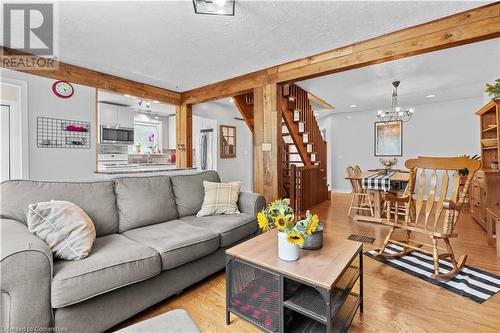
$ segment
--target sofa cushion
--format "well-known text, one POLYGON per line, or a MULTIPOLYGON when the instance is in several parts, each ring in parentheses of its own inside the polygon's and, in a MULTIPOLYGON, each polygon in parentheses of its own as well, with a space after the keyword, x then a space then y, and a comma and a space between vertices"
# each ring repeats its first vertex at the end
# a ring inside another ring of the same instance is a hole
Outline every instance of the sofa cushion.
POLYGON ((257 231, 257 223, 255 217, 251 214, 241 213, 236 215, 224 215, 200 217, 192 216, 184 217, 180 219, 182 221, 196 227, 202 228, 216 232, 220 234, 220 247, 226 247, 246 237, 251 235, 257 231))
POLYGON ((205 228, 199 228, 178 220, 174 220, 168 222, 135 229, 124 232, 122 235, 142 244, 154 249, 161 255, 162 270, 167 270, 205 256, 215 251, 219 248, 219 236, 217 233, 205 228))
POLYGON ((112 234, 118 232, 118 216, 114 191, 114 185, 112 181, 83 182, 59 182, 16 180, 2 182, 0 186, 0 196, 2 199, 0 203, 0 216, 4 218, 17 220, 27 224, 27 214, 29 204, 53 200, 60 200, 69 201, 77 205, 84 210, 86 214, 90 217, 94 224, 97 237, 112 234))
POLYGON ((144 280, 161 273, 161 260, 157 252, 149 247, 133 241, 128 238, 118 234, 115 234, 97 238, 88 257, 79 261, 54 261, 54 274, 51 291, 52 308, 59 308, 74 304, 118 288, 144 280))
POLYGON ((96 237, 95 228, 92 221, 82 209, 73 203, 66 201, 57 201, 53 200, 49 202, 41 202, 29 205, 28 222, 28 230, 36 235, 47 243, 51 250, 55 258, 66 260, 81 260, 89 255, 92 245, 96 237))
POLYGON ((158 223, 176 219, 178 216, 169 176, 153 176, 151 177, 127 177, 114 179, 119 218, 119 231, 120 233, 128 230, 158 223))
POLYGON ((171 176, 172 186, 179 217, 194 215, 201 209, 204 197, 204 188, 203 183, 204 181, 215 182, 220 182, 219 174, 215 171, 206 171, 195 174, 171 176))
POLYGON ((205 192, 204 199, 201 209, 196 215, 198 217, 214 215, 224 215, 222 214, 230 215, 239 214, 238 205, 237 204, 241 186, 241 182, 219 183, 215 183, 204 181, 203 183, 205 192))

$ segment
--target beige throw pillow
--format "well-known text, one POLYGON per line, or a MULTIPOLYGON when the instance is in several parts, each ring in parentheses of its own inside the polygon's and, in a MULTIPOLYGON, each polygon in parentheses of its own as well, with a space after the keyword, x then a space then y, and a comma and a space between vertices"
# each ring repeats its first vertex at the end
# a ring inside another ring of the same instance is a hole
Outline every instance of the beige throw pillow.
POLYGON ((204 181, 203 184, 205 192, 204 199, 201 209, 197 214, 198 217, 211 215, 234 214, 239 214, 237 202, 241 186, 241 182, 219 183, 204 181))
POLYGON ((52 251, 55 258, 66 260, 79 260, 88 256, 96 236, 95 228, 93 223, 89 216, 78 206, 68 201, 52 201, 48 202, 41 202, 29 205, 28 217, 27 221, 29 230, 47 243, 52 251))

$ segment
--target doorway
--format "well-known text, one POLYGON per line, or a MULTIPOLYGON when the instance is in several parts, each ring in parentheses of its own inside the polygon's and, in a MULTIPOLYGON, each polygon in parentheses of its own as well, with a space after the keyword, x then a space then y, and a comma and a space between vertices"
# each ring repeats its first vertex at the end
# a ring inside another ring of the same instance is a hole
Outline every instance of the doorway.
POLYGON ((28 157, 29 153, 28 138, 28 121, 27 98, 27 86, 26 82, 2 77, 1 87, 1 91, 0 138, 0 153, 1 157, 0 168, 0 181, 15 179, 29 179, 29 170, 28 157))
POLYGON ((0 123, 0 133, 1 131, 0 146, 1 159, 0 166, 0 182, 11 179, 11 163, 10 144, 11 146, 10 137, 10 106, 2 104, 1 106, 0 123))

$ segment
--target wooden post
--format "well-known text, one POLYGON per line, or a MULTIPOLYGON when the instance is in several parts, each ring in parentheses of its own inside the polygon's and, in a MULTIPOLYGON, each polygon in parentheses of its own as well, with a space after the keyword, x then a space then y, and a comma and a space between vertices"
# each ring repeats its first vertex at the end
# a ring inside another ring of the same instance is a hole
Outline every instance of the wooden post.
POLYGON ((265 196, 268 201, 271 201, 280 198, 282 190, 282 168, 280 156, 280 143, 282 139, 281 126, 281 107, 278 100, 281 96, 281 86, 274 84, 267 84, 254 89, 254 188, 255 192, 260 193, 265 196))
POLYGON ((183 104, 176 107, 176 164, 177 168, 188 168, 192 167, 193 161, 192 131, 192 106, 189 104, 183 104))

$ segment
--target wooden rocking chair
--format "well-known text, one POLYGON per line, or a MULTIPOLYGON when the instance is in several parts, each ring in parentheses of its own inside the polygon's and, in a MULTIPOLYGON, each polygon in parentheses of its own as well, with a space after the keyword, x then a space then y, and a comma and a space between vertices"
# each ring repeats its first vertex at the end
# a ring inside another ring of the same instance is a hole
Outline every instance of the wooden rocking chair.
POLYGON ((405 165, 410 171, 408 187, 404 195, 400 196, 389 193, 386 194, 387 206, 387 215, 383 224, 392 226, 378 255, 383 258, 390 258, 399 257, 415 251, 431 255, 434 263, 434 273, 431 277, 440 280, 449 280, 456 276, 464 265, 468 256, 464 255, 456 262, 449 239, 458 237, 454 230, 458 220, 460 211, 467 195, 472 178, 480 166, 480 162, 463 157, 442 158, 438 157, 419 157, 405 161, 405 165), (439 268, 439 259, 450 258, 453 268, 448 273, 440 273, 439 268), (460 177, 458 170, 467 168, 470 172, 463 188, 459 190, 460 177), (385 248, 391 243, 403 247, 402 251, 392 254, 384 253, 385 248), (431 243, 418 241, 412 238, 412 233, 420 234, 431 238, 431 243), (393 240, 393 234, 397 229, 404 231, 404 240, 393 240), (401 207, 405 207, 404 219, 397 213, 401 207), (438 248, 438 240, 442 240, 447 249, 438 248), (423 247, 431 247, 430 251, 423 247), (415 191, 416 198, 412 198, 415 191), (413 205, 415 212, 411 212, 413 205), (439 253, 440 250, 445 252, 439 253))

